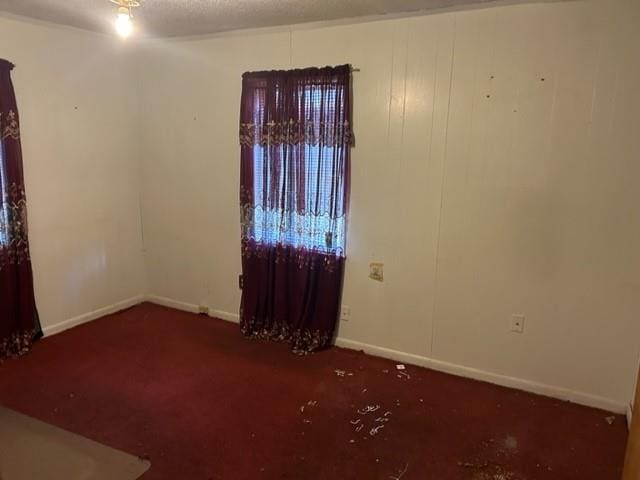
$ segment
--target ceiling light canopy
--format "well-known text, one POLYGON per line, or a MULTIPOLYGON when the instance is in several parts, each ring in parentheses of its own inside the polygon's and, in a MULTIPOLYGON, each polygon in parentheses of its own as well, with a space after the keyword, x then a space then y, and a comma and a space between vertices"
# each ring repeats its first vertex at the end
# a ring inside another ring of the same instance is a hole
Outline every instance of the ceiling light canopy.
POLYGON ((116 31, 121 38, 126 38, 133 32, 132 9, 140 6, 140 3, 136 0, 110 0, 110 2, 118 6, 117 15, 115 26, 116 31))

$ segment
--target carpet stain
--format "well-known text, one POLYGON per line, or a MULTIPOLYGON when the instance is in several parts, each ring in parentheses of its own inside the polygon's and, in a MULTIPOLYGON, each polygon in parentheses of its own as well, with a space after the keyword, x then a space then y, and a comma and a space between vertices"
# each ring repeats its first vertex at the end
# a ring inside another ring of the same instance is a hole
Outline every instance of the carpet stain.
POLYGON ((509 450, 516 450, 518 446, 518 442, 516 438, 510 435, 505 438, 504 443, 505 448, 509 450))

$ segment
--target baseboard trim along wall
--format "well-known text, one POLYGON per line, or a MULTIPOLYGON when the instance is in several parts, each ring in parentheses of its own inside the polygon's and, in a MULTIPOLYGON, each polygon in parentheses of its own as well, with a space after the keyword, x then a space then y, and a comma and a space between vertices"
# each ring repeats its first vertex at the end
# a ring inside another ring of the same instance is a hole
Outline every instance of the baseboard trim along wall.
MULTIPOLYGON (((619 414, 626 414, 629 422, 631 413, 628 405, 610 399, 568 389, 507 376, 476 369, 404 352, 359 342, 340 337, 336 339, 335 346, 356 350, 361 350, 369 354, 405 363, 419 366, 454 375, 486 382, 506 387, 546 396, 582 405, 601 409, 619 414)), ((146 300, 152 303, 189 312, 197 313, 199 310, 197 305, 178 301, 153 295, 148 295, 146 300)), ((209 316, 236 323, 239 323, 239 314, 209 309, 209 316)))
POLYGON ((169 298, 153 295, 148 295, 145 297, 145 301, 158 305, 162 306, 192 313, 199 313, 198 305, 193 304, 170 299, 169 298))
POLYGON ((619 414, 627 414, 627 409, 626 405, 610 399, 551 385, 516 378, 429 358, 342 338, 337 338, 335 344, 338 346, 355 350, 361 350, 366 353, 409 364, 420 366, 445 373, 481 381, 558 399, 590 407, 601 409, 619 414))
MULTIPOLYGON (((199 306, 194 304, 174 300, 164 297, 153 295, 148 295, 145 301, 159 305, 184 311, 194 313, 199 313, 199 306)), ((213 310, 209 309, 208 317, 216 318, 235 323, 239 323, 239 315, 219 310, 213 310)))
POLYGON ((57 334, 74 327, 113 313, 129 308, 145 301, 146 297, 143 295, 139 295, 129 299, 83 314, 43 328, 43 332, 44 336, 49 336, 57 334))
MULTIPOLYGON (((356 350, 361 350, 369 354, 454 375, 486 382, 525 391, 604 410, 626 415, 629 425, 632 417, 632 410, 630 404, 622 404, 613 400, 581 392, 507 376, 437 360, 430 358, 338 337, 335 342, 336 346, 356 350)), ((198 305, 179 301, 155 295, 140 295, 46 327, 43 330, 45 336, 50 336, 82 324, 136 305, 145 301, 171 308, 192 313, 199 313, 198 305)), ((208 316, 235 323, 239 323, 239 315, 219 310, 210 309, 208 316)))

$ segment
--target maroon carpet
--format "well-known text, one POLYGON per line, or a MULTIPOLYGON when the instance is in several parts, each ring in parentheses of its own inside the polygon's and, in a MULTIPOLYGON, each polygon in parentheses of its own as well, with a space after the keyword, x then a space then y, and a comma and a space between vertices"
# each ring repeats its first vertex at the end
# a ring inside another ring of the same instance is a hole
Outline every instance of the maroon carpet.
POLYGON ((29 356, 0 365, 0 404, 111 446, 152 460, 152 467, 142 479, 196 480, 203 479, 275 479, 532 480, 536 479, 619 480, 627 432, 623 416, 607 420, 608 413, 411 366, 399 378, 394 362, 338 348, 305 357, 292 356, 287 346, 243 339, 236 325, 149 304, 145 304, 40 341, 29 356))

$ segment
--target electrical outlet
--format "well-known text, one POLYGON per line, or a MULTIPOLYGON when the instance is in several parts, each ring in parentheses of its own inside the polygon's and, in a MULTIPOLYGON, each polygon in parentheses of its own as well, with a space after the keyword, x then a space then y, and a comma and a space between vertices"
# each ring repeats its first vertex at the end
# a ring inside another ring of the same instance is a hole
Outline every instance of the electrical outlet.
POLYGON ((381 282, 383 282, 384 277, 383 272, 383 270, 384 264, 379 262, 373 262, 375 263, 370 263, 370 270, 369 277, 374 280, 381 282))
POLYGON ((340 319, 343 321, 349 321, 351 313, 350 308, 349 306, 343 305, 341 308, 340 315, 340 319))
POLYGON ((523 333, 524 331, 525 320, 525 316, 521 314, 513 314, 511 317, 510 327, 510 331, 512 332, 519 333, 523 333))

